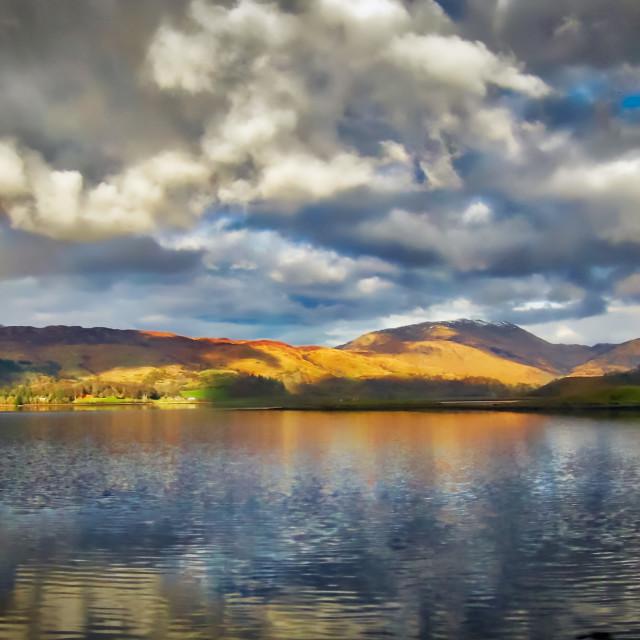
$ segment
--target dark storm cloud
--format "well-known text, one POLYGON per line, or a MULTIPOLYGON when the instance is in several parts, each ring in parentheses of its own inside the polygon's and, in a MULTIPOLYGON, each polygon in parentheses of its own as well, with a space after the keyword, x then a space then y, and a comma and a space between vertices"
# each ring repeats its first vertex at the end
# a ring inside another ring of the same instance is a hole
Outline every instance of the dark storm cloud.
POLYGON ((578 319, 585 318, 602 314, 606 312, 607 306, 606 301, 602 298, 594 294, 590 294, 583 300, 571 305, 565 307, 555 308, 552 306, 537 308, 510 309, 504 309, 500 317, 509 322, 520 325, 524 325, 539 324, 570 319, 578 319))
POLYGON ((197 250, 177 250, 164 248, 150 237, 131 237, 86 244, 66 243, 0 226, 0 279, 10 279, 31 276, 45 277, 65 275, 78 276, 87 280, 89 284, 98 279, 102 282, 145 276, 158 279, 176 275, 183 277, 190 272, 194 272, 202 266, 202 252, 197 250))
POLYGON ((570 277, 579 278, 592 267, 636 268, 640 266, 640 246, 634 241, 618 242, 594 237, 594 231, 582 207, 575 203, 560 203, 547 199, 524 205, 512 202, 498 194, 489 192, 479 198, 472 193, 415 193, 393 194, 393 198, 387 199, 362 191, 351 199, 305 208, 295 217, 284 217, 275 212, 263 212, 243 220, 249 227, 274 229, 300 240, 305 240, 332 248, 348 256, 371 255, 410 269, 418 267, 449 266, 454 272, 459 269, 452 254, 454 248, 467 257, 476 256, 482 267, 461 269, 460 278, 480 276, 502 277, 525 276, 536 273, 563 273, 570 277), (476 224, 465 222, 465 212, 479 203, 487 203, 491 211, 491 218, 476 224), (389 212, 394 210, 406 213, 403 220, 389 221, 389 212), (422 225, 413 229, 407 224, 412 218, 422 225), (379 224, 385 225, 381 233, 370 233, 379 224))
POLYGON ((640 53, 637 47, 637 31, 640 24, 640 6, 633 0, 537 0, 533 2, 526 0, 466 0, 459 11, 464 31, 469 37, 478 37, 494 46, 507 48, 538 72, 547 72, 557 69, 558 65, 589 65, 599 68, 605 68, 625 62, 636 65, 640 60, 640 53))
POLYGON ((0 102, 0 136, 16 137, 26 146, 40 152, 57 169, 79 169, 89 178, 97 179, 120 168, 122 157, 132 160, 147 156, 152 149, 162 150, 170 141, 196 139, 201 131, 171 99, 165 99, 142 79, 141 70, 150 38, 163 19, 181 13, 182 3, 166 0, 94 0, 80 3, 67 0, 51 3, 16 0, 8 0, 0 6, 0 102))

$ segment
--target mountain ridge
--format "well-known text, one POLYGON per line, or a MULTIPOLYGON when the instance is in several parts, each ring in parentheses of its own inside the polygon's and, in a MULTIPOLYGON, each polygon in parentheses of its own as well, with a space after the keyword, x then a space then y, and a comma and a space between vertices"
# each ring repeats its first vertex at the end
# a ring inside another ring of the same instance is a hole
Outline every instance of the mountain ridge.
POLYGON ((489 322, 474 320, 461 319, 453 321, 425 322, 371 332, 336 348, 343 350, 385 352, 382 350, 393 348, 396 353, 402 347, 397 343, 445 341, 458 342, 510 360, 538 368, 556 375, 566 375, 575 367, 585 363, 603 352, 603 347, 598 345, 592 347, 574 344, 556 344, 546 341, 514 324, 506 322, 489 322))
POLYGON ((0 381, 29 381, 30 385, 57 381, 113 383, 147 385, 167 394, 214 383, 217 376, 255 376, 279 381, 290 393, 328 380, 447 381, 467 381, 470 385, 486 380, 509 386, 539 387, 565 375, 586 376, 629 370, 640 363, 640 339, 617 345, 603 344, 593 346, 553 344, 511 323, 461 319, 453 321, 425 322, 371 332, 335 348, 312 345, 296 346, 273 340, 233 340, 228 338, 192 337, 165 332, 57 325, 39 328, 27 326, 0 326, 0 381))

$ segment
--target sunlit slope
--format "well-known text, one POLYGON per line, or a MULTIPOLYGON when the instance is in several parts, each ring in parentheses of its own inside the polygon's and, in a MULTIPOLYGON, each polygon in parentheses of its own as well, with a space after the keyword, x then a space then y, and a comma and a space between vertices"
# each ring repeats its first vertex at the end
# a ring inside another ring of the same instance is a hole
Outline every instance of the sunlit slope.
POLYGON ((570 375, 574 376, 599 376, 611 373, 622 372, 627 371, 636 367, 640 366, 640 339, 636 339, 617 345, 607 345, 608 349, 603 353, 583 364, 574 368, 570 375))
POLYGON ((596 347, 576 345, 552 344, 510 323, 490 323, 466 320, 458 320, 447 322, 428 322, 369 333, 338 348, 351 352, 397 355, 433 348, 434 344, 439 344, 445 351, 451 349, 452 363, 460 352, 451 348, 452 344, 464 345, 502 360, 513 362, 547 372, 553 376, 566 375, 575 367, 581 365, 601 353, 612 345, 600 345, 596 347))
MULTIPOLYGON (((360 376, 354 371, 353 377, 381 377, 375 371, 384 371, 387 375, 404 376, 441 377, 455 379, 478 377, 491 378, 507 384, 524 384, 535 385, 544 384, 555 377, 548 372, 510 361, 463 344, 438 341, 420 341, 406 344, 402 353, 344 352, 351 357, 345 362, 356 366, 361 363, 366 367, 361 370, 360 376)), ((323 350, 328 353, 319 352, 315 357, 326 362, 327 368, 338 360, 334 354, 335 350, 323 350)))
POLYGON ((96 328, 88 329, 77 327, 50 327, 39 329, 28 327, 0 327, 0 359, 22 362, 33 369, 58 378, 81 379, 99 378, 104 381, 154 384, 170 381, 186 384, 200 380, 209 372, 217 371, 259 375, 283 381, 289 390, 295 390, 296 385, 312 383, 329 378, 369 379, 390 377, 399 378, 427 378, 464 379, 474 377, 491 378, 507 384, 543 385, 554 377, 550 372, 507 359, 491 352, 458 342, 436 339, 405 342, 395 353, 388 350, 342 350, 315 346, 297 347, 274 341, 235 341, 224 339, 202 338, 196 339, 169 334, 96 328))

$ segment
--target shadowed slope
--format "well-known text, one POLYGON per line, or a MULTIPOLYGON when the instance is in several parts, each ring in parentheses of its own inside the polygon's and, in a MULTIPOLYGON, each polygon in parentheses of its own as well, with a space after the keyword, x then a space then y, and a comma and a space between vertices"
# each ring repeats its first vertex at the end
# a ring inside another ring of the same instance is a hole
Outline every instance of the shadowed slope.
POLYGON ((622 405, 637 407, 640 403, 640 368, 628 371, 620 372, 599 376, 574 376, 558 379, 538 389, 532 393, 532 397, 542 399, 551 403, 588 406, 593 405, 615 406, 622 405))

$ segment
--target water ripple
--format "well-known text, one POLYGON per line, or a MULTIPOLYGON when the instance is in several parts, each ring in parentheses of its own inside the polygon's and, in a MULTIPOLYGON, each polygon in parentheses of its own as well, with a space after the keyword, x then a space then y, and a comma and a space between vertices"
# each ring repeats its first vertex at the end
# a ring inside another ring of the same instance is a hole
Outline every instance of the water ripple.
POLYGON ((185 638, 325 640, 371 638, 558 640, 597 630, 613 632, 616 638, 640 637, 640 500, 640 430, 635 423, 502 414, 347 414, 203 412, 118 412, 82 414, 12 414, 0 417, 0 639, 47 638, 185 638))

